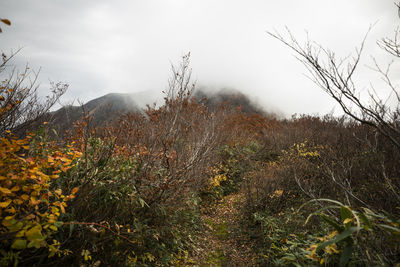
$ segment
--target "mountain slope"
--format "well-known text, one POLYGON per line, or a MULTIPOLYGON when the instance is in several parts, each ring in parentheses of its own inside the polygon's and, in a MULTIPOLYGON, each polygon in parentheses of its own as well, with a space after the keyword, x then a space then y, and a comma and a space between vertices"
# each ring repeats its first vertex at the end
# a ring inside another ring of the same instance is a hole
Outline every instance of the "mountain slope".
POLYGON ((67 130, 72 128, 74 122, 83 118, 84 114, 87 114, 93 117, 92 123, 95 125, 101 125, 115 119, 122 114, 130 112, 136 112, 140 111, 138 104, 133 100, 134 95, 128 94, 111 93, 92 100, 81 106, 65 106, 56 111, 50 113, 46 119, 51 122, 51 123, 58 133, 63 133, 67 130))
MULTIPOLYGON (((45 120, 50 122, 57 132, 61 134, 67 130, 72 128, 74 122, 83 118, 85 113, 93 117, 92 125, 103 125, 106 123, 118 118, 120 115, 132 112, 141 112, 146 105, 154 103, 161 104, 161 97, 157 98, 157 94, 153 92, 141 92, 132 94, 115 93, 111 93, 92 100, 81 106, 65 106, 56 111, 50 113, 45 120)), ((229 91, 205 92, 200 90, 195 92, 193 97, 211 109, 215 109, 222 104, 235 108, 240 107, 244 113, 248 113, 267 114, 264 110, 255 104, 245 95, 237 91, 229 91)))

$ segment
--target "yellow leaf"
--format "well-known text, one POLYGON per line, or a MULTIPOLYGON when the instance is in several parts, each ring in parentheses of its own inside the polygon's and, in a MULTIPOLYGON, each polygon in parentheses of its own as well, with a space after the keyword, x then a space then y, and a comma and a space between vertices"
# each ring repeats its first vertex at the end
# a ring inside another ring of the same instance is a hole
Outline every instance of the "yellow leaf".
POLYGON ((20 198, 24 200, 25 201, 27 201, 29 198, 29 196, 25 194, 23 194, 23 196, 22 194, 20 198))
POLYGON ((20 205, 24 202, 20 199, 14 199, 13 202, 14 203, 18 205, 20 205))
POLYGON ((60 160, 64 162, 70 162, 71 160, 65 157, 60 157, 60 160))
POLYGON ((2 192, 4 194, 11 194, 12 193, 9 189, 1 187, 0 188, 0 192, 2 192))
POLYGON ((27 246, 29 248, 30 248, 34 247, 38 249, 45 244, 42 244, 45 242, 42 240, 33 240, 29 242, 27 246))
POLYGON ((78 187, 74 187, 76 188, 73 188, 71 192, 72 194, 76 194, 78 192, 79 188, 78 187))
POLYGON ((9 199, 4 202, 0 202, 0 208, 4 208, 8 206, 11 202, 11 199, 9 199))
POLYGON ((18 185, 16 186, 15 186, 12 188, 11 189, 12 192, 15 192, 21 190, 21 189, 18 185))
POLYGON ((354 220, 352 219, 354 218, 346 218, 343 223, 346 224, 354 220))
POLYGON ((16 237, 23 237, 25 234, 25 230, 22 230, 18 232, 15 236, 16 237))
POLYGON ((22 187, 23 191, 27 192, 31 191, 31 188, 27 186, 24 186, 22 187))
POLYGON ((16 211, 14 207, 12 207, 6 210, 5 211, 11 214, 17 213, 16 212, 16 211))
POLYGON ((35 215, 34 214, 30 214, 24 218, 27 220, 30 220, 35 218, 35 215))
POLYGON ((40 203, 40 200, 37 200, 35 197, 31 196, 30 199, 31 203, 29 204, 34 205, 36 205, 40 203))
POLYGON ((11 248, 16 249, 17 249, 21 250, 26 248, 27 242, 26 240, 20 239, 16 239, 13 243, 11 247, 11 248))
POLYGON ((60 205, 61 211, 63 213, 65 213, 65 209, 63 205, 60 205))
POLYGON ((34 226, 34 227, 27 231, 26 231, 25 235, 28 240, 30 241, 37 240, 41 240, 43 237, 41 231, 41 227, 39 226, 34 226))
POLYGON ((11 224, 16 223, 13 221, 15 221, 14 219, 15 215, 11 216, 9 216, 5 217, 1 224, 5 226, 6 227, 10 226, 11 224))
POLYGON ((60 189, 58 189, 54 191, 56 194, 61 195, 62 194, 62 190, 60 189))

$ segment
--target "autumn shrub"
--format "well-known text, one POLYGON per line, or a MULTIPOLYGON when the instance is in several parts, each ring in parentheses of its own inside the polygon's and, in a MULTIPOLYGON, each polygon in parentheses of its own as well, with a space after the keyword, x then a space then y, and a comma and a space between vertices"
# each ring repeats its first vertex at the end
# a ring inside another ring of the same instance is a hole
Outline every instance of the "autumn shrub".
MULTIPOLYGON (((368 265, 393 266, 398 264, 398 222, 400 201, 399 194, 399 152, 400 146, 399 115, 399 90, 390 74, 391 61, 384 67, 374 59, 372 68, 386 84, 379 88, 382 92, 386 90, 388 96, 385 100, 378 95, 373 84, 367 95, 363 96, 355 80, 366 39, 365 37, 359 46, 351 56, 341 59, 332 51, 309 39, 304 45, 300 44, 288 28, 286 37, 277 32, 269 34, 296 53, 296 57, 306 66, 313 81, 339 104, 345 115, 344 120, 329 119, 328 123, 335 127, 327 127, 325 121, 310 124, 311 128, 300 131, 307 134, 318 133, 315 137, 305 139, 322 148, 315 160, 308 160, 305 165, 303 160, 296 160, 288 169, 285 165, 286 174, 277 178, 281 187, 284 180, 288 184, 297 184, 300 192, 322 211, 320 218, 335 229, 321 244, 314 246, 313 257, 318 265, 318 260, 325 261, 316 254, 329 246, 336 245, 341 258, 333 263, 341 266, 368 265), (329 138, 322 141, 320 136, 329 138), (319 126, 319 132, 314 129, 319 126)), ((387 37, 377 41, 378 46, 395 59, 400 58, 398 37, 400 33, 398 28, 393 38, 387 37)), ((286 191, 284 187, 278 190, 286 191)))
MULTIPOLYGON (((276 152, 278 157, 264 157, 265 160, 255 161, 253 170, 245 175, 245 189, 247 200, 246 218, 251 219, 254 214, 264 214, 263 220, 256 221, 254 225, 256 233, 263 235, 259 226, 264 221, 272 221, 291 210, 294 211, 309 200, 323 198, 336 199, 357 210, 366 208, 377 213, 386 214, 396 218, 399 214, 398 182, 399 170, 396 164, 400 160, 392 145, 385 137, 378 135, 368 127, 346 119, 328 116, 321 118, 314 118, 307 116, 302 117, 280 122, 275 129, 269 129, 269 134, 265 135, 266 150, 276 152), (278 144, 271 142, 278 139, 278 144)), ((394 237, 389 234, 382 234, 381 230, 377 229, 357 236, 361 238, 357 241, 352 258, 352 262, 367 263, 364 259, 368 252, 371 262, 390 264, 396 261, 396 257, 392 257, 393 251, 389 244, 394 237), (385 259, 381 261, 377 260, 380 254, 385 259)), ((288 214, 287 219, 294 234, 301 229, 309 233, 310 239, 304 235, 304 240, 295 241, 305 242, 303 248, 304 255, 309 255, 310 250, 306 250, 305 244, 322 237, 326 241, 334 239, 336 235, 323 229, 333 227, 314 218, 306 227, 291 227, 296 225, 288 214)), ((336 254, 319 257, 319 261, 329 261, 334 264, 339 262, 345 246, 338 246, 336 254)), ((341 222, 340 214, 331 211, 329 214, 337 224, 341 222)), ((260 242, 261 250, 269 251, 269 242, 260 242)), ((316 209, 326 206, 324 202, 313 202, 316 209)), ((309 206, 302 214, 313 213, 309 206)), ((291 233, 281 226, 283 233, 288 235, 291 233)), ((287 237, 291 243, 299 237, 292 239, 287 237)), ((282 244, 278 250, 285 249, 282 244)), ((280 258, 286 256, 278 253, 280 258)))
POLYGON ((76 160, 81 156, 72 146, 60 147, 47 143, 37 142, 37 136, 31 134, 23 139, 16 138, 10 132, 8 136, 0 138, 0 214, 1 226, 0 226, 2 265, 15 264, 25 264, 42 258, 65 255, 70 251, 61 248, 61 243, 56 237, 58 231, 63 224, 62 216, 67 206, 67 202, 74 198, 78 188, 66 191, 54 186, 54 181, 58 179, 74 166, 76 160))
POLYGON ((197 231, 201 224, 199 209, 200 197, 198 191, 210 182, 207 172, 222 162, 224 167, 223 172, 235 175, 236 162, 230 162, 232 156, 222 156, 223 146, 239 134, 234 127, 230 127, 230 132, 223 128, 228 117, 236 111, 222 107, 214 111, 208 110, 206 106, 191 97, 193 87, 189 80, 188 58, 184 57, 183 62, 179 69, 173 71, 173 76, 165 93, 165 104, 159 107, 149 106, 142 112, 123 115, 116 121, 104 127, 96 127, 92 122, 90 116, 84 116, 83 120, 78 122, 68 138, 83 154, 78 164, 69 171, 69 176, 59 180, 58 184, 66 190, 79 186, 79 193, 69 206, 69 211, 65 219, 69 221, 59 233, 65 240, 64 245, 74 253, 63 257, 60 262, 67 264, 138 265, 169 265, 189 252, 197 231))
POLYGON ((68 217, 69 225, 62 230, 60 234, 66 239, 65 244, 73 253, 64 257, 61 262, 68 264, 92 264, 97 263, 105 265, 166 265, 180 254, 189 249, 192 237, 199 223, 196 200, 190 196, 186 197, 184 202, 174 206, 159 201, 150 203, 149 189, 138 184, 137 179, 141 177, 141 160, 139 156, 127 157, 122 148, 112 144, 112 141, 94 137, 90 137, 87 144, 86 150, 77 166, 69 172, 70 176, 60 180, 62 187, 67 188, 79 186, 80 190, 78 195, 70 205, 68 217), (109 153, 106 161, 103 155, 109 153))
POLYGON ((217 164, 211 166, 207 173, 209 178, 204 187, 200 191, 200 195, 205 205, 209 205, 213 201, 218 200, 227 195, 238 192, 241 189, 243 180, 244 174, 250 171, 252 167, 252 159, 259 149, 258 145, 255 141, 244 146, 238 142, 233 145, 225 144, 221 146, 216 155, 219 160, 217 164))
MULTIPOLYGON (((256 245, 258 255, 258 259, 257 263, 261 266, 310 266, 320 264, 320 259, 316 262, 313 258, 314 254, 312 253, 313 245, 319 242, 318 237, 328 235, 328 230, 322 226, 316 225, 304 227, 304 222, 307 217, 300 213, 298 214, 294 208, 290 208, 282 210, 277 214, 267 211, 269 210, 255 212, 250 219, 250 234, 256 245)), ((333 259, 337 256, 338 251, 333 248, 328 248, 317 255, 325 259, 324 264, 332 263, 333 259)))
MULTIPOLYGON (((65 241, 59 238, 59 231, 63 227, 68 202, 72 200, 77 192, 77 187, 66 191, 55 182, 65 175, 79 160, 81 153, 70 144, 60 145, 48 139, 44 118, 69 86, 63 83, 52 83, 50 93, 44 100, 38 96, 38 72, 33 71, 28 65, 21 71, 14 67, 12 63, 13 58, 18 54, 19 50, 8 55, 2 52, 0 62, 0 223, 0 262, 1 266, 21 265, 30 266, 45 261, 52 261, 72 252, 61 245, 65 241)), ((6 19, 0 19, 3 24, 11 25, 10 21, 6 19)))
POLYGON ((277 190, 286 188, 295 191, 309 199, 318 198, 331 198, 345 201, 349 206, 359 206, 372 207, 396 213, 396 208, 399 202, 398 194, 399 186, 398 180, 399 170, 395 163, 399 161, 398 155, 391 144, 384 137, 375 135, 368 127, 349 121, 334 117, 314 118, 305 117, 298 119, 293 119, 292 123, 283 121, 277 128, 272 130, 271 136, 266 135, 265 139, 280 140, 279 146, 271 144, 271 141, 264 141, 268 144, 266 150, 274 151, 279 155, 273 160, 259 161, 259 166, 250 176, 254 178, 249 180, 254 182, 252 188, 259 191, 258 195, 266 196, 277 190), (261 188, 255 188, 254 184, 265 185, 265 194, 260 192, 261 188))
POLYGON ((321 199, 307 202, 298 209, 291 208, 283 210, 276 214, 268 211, 261 211, 254 213, 253 221, 257 227, 253 229, 254 239, 258 242, 259 254, 259 264, 264 265, 284 266, 288 265, 301 266, 340 266, 389 266, 398 262, 399 240, 399 221, 389 215, 374 212, 366 208, 356 210, 339 202, 327 199, 321 199), (313 202, 327 203, 316 211, 313 202))

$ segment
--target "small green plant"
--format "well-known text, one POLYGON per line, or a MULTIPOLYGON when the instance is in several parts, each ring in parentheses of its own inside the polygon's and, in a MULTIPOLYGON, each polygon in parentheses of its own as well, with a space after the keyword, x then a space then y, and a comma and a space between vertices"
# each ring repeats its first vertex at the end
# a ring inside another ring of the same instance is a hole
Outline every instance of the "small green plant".
POLYGON ((335 253, 328 253, 330 255, 340 253, 340 266, 348 266, 351 262, 357 249, 363 245, 362 242, 366 240, 361 237, 364 232, 368 232, 369 236, 382 233, 389 237, 388 242, 393 243, 388 245, 393 245, 395 250, 399 252, 400 230, 400 220, 392 218, 383 214, 376 213, 369 209, 363 208, 360 210, 356 210, 337 201, 329 199, 316 199, 305 204, 313 202, 327 203, 331 204, 310 214, 307 219, 306 223, 314 216, 318 216, 326 223, 335 230, 319 239, 321 242, 310 246, 311 250, 309 257, 321 263, 326 262, 327 258, 320 257, 322 251, 330 251, 335 253), (338 210, 340 215, 338 216, 331 210, 338 210))
MULTIPOLYGON (((281 212, 275 215, 270 214, 267 212, 257 212, 253 214, 254 222, 258 224, 261 229, 262 236, 258 238, 259 256, 258 262, 262 265, 285 266, 291 265, 298 266, 304 266, 311 265, 315 262, 309 257, 310 252, 307 248, 313 245, 316 239, 315 236, 311 235, 308 230, 303 227, 304 217, 300 214, 294 212, 294 211, 290 209, 281 212)), ((313 228, 313 230, 319 233, 325 233, 323 228, 313 228)), ((256 233, 261 232, 256 229, 256 233)))
POLYGON ((214 251, 208 254, 207 257, 207 263, 213 266, 222 266, 227 263, 226 262, 227 260, 222 249, 219 248, 214 251))

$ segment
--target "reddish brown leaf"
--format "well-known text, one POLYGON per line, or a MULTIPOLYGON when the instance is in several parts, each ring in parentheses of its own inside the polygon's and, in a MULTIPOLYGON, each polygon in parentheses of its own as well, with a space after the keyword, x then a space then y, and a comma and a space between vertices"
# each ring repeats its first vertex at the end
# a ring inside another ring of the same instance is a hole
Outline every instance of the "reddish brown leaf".
POLYGON ((8 19, 1 19, 1 21, 5 24, 9 25, 10 27, 11 23, 8 19))

